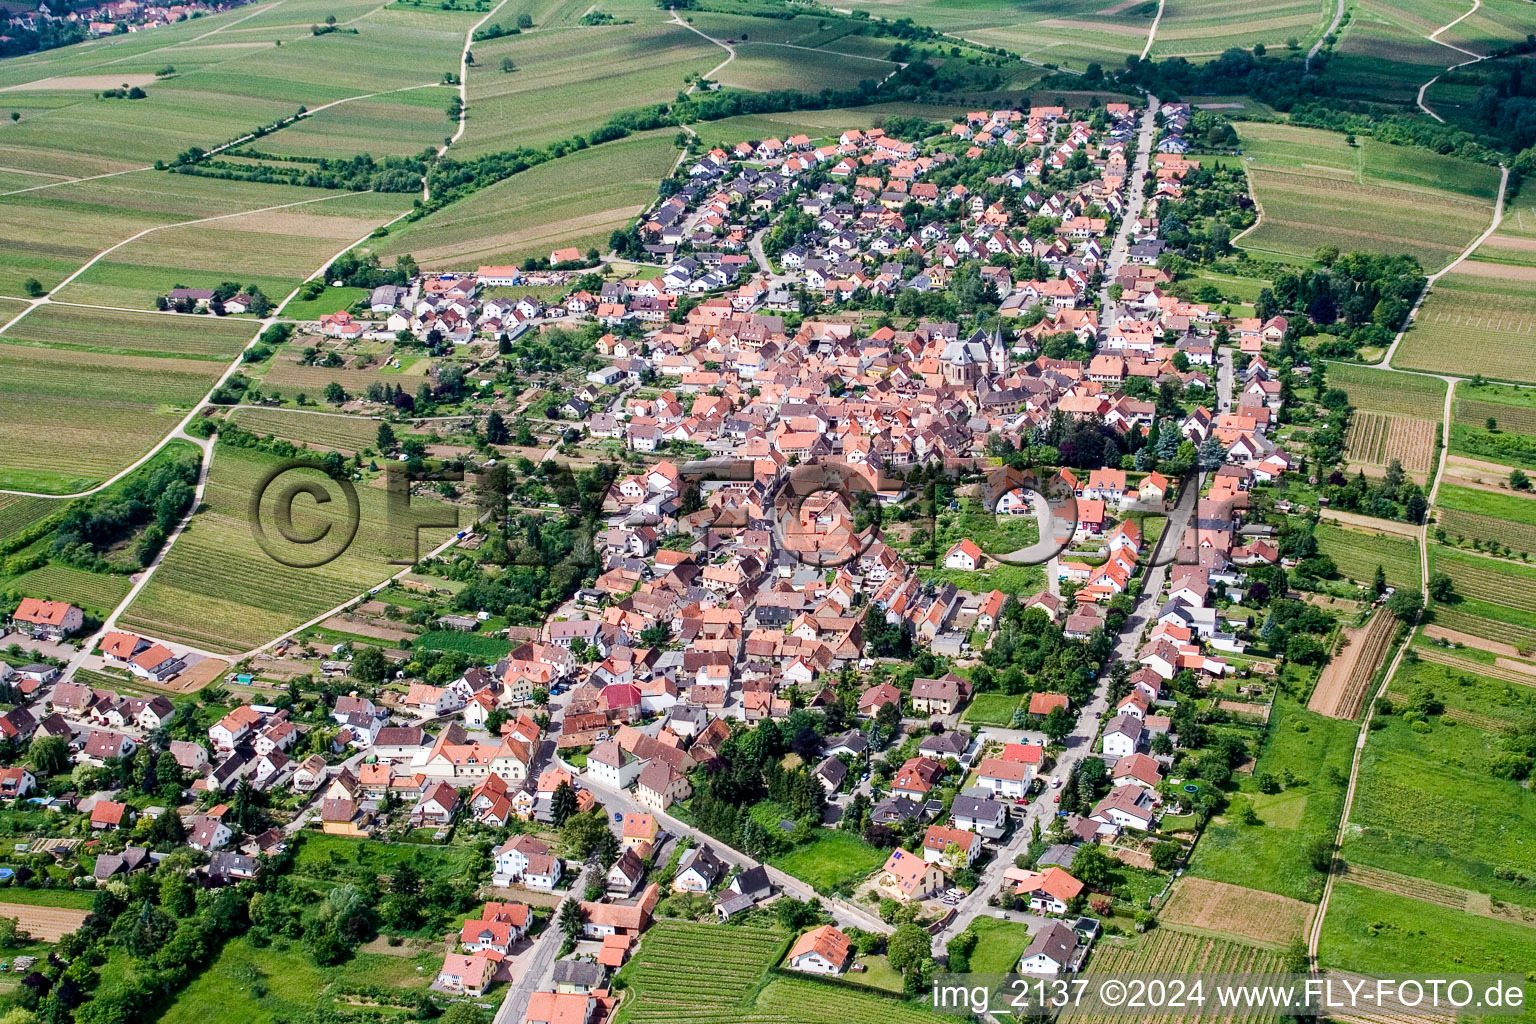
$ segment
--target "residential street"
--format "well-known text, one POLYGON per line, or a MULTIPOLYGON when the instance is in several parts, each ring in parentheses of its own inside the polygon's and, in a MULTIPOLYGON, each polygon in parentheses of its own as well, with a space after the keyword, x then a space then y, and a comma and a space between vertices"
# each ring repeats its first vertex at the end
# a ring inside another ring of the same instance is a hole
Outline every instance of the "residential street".
MULTIPOLYGON (((552 966, 562 945, 562 934, 558 925, 560 909, 557 905, 549 924, 534 941, 531 947, 513 958, 512 972, 513 978, 493 1019, 493 1024, 520 1024, 533 994, 546 986, 552 966)), ((568 899, 576 899, 583 882, 578 878, 568 899)))
POLYGON ((1127 193, 1127 206, 1111 248, 1106 258, 1101 291, 1100 331, 1113 327, 1119 318, 1118 310, 1108 294, 1118 272, 1126 261, 1135 220, 1141 216, 1144 208, 1143 185, 1150 166, 1151 152, 1157 129, 1156 115, 1159 105, 1158 97, 1147 95, 1147 106, 1137 133, 1136 153, 1126 185, 1127 193))

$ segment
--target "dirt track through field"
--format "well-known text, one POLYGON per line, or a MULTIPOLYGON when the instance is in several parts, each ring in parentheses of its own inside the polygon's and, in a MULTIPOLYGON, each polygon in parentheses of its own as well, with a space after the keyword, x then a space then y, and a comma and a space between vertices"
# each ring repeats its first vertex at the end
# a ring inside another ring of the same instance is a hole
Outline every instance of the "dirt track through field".
POLYGON ((1536 267, 1529 266, 1495 263, 1476 260, 1468 260, 1457 266, 1457 273, 1468 276, 1527 282, 1536 282, 1536 267))
POLYGON ((1330 520, 1378 534, 1393 534, 1417 539, 1419 533, 1418 528, 1411 524, 1393 521, 1331 509, 1320 509, 1319 514, 1323 519, 1330 520))
POLYGON ((1185 875, 1177 881, 1168 901, 1158 915, 1161 922, 1230 935, 1243 940, 1283 946, 1305 932, 1310 922, 1314 907, 1306 902, 1243 887, 1185 875))
POLYGON ((1424 626, 1423 633, 1425 637, 1450 641, 1498 655, 1516 657, 1520 655, 1519 649, 1513 645, 1488 639, 1434 624, 1424 626))
POLYGON ((63 936, 76 931, 88 914, 86 910, 7 903, 0 903, 0 916, 18 918, 21 928, 35 938, 48 942, 56 942, 63 936))

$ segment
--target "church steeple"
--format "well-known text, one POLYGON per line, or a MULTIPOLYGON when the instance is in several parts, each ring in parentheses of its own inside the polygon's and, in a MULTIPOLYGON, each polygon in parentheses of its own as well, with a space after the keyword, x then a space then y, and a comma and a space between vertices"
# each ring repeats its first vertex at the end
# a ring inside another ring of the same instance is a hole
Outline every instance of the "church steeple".
POLYGON ((993 328, 989 357, 993 374, 1000 377, 1006 377, 1009 372, 1009 347, 1003 337, 1001 325, 999 321, 993 328))

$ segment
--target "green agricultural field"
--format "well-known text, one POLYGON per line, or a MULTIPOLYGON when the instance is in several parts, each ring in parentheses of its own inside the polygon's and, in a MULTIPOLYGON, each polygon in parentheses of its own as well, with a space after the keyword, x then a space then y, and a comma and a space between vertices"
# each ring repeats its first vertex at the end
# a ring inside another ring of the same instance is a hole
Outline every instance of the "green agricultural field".
POLYGON ((554 248, 573 245, 605 251, 612 230, 624 227, 656 196, 656 182, 670 172, 678 157, 670 131, 635 136, 598 146, 539 166, 490 187, 415 222, 396 227, 376 247, 386 259, 408 251, 426 268, 458 268, 519 262, 528 256, 547 256, 554 248))
POLYGON ((1388 0, 1359 0, 1351 6, 1350 15, 1323 73, 1329 86, 1346 98, 1413 104, 1419 85, 1468 57, 1427 38, 1428 34, 1466 12, 1466 5, 1452 0, 1416 0, 1412 4, 1388 0))
POLYGON ((1423 417, 1434 409, 1438 420, 1438 410, 1443 408, 1446 390, 1446 382, 1434 377, 1396 373, 1348 363, 1326 362, 1327 385, 1345 391, 1355 409, 1423 417))
POLYGON ((93 572, 55 563, 8 579, 0 576, 0 589, 34 597, 64 601, 98 613, 109 613, 126 597, 131 587, 131 580, 127 576, 93 572))
POLYGON ((1484 490, 1448 485, 1441 487, 1437 495, 1437 505, 1522 524, 1536 526, 1536 496, 1500 493, 1484 490))
POLYGON ((1511 619, 1525 625, 1536 625, 1536 567, 1484 557, 1434 544, 1430 550, 1432 571, 1449 575, 1454 583, 1456 593, 1465 599, 1517 612, 1511 619))
POLYGON ((770 857, 768 862, 773 866, 810 884, 820 892, 828 892, 846 883, 856 883, 880 867, 886 859, 886 853, 864 841, 855 834, 840 830, 821 830, 813 841, 797 845, 789 851, 770 857))
MULTIPOLYGON (((1513 922, 1493 920, 1436 904, 1346 883, 1337 884, 1332 894, 1319 946, 1319 967, 1382 976, 1421 975, 1437 971, 1525 973, 1536 960, 1536 929, 1513 922)), ((1528 1007, 1523 1019, 1531 1021, 1533 1014, 1528 1007)))
POLYGON ((455 90, 450 87, 436 84, 404 87, 400 90, 331 106, 275 134, 248 145, 245 149, 281 156, 314 157, 341 157, 367 153, 377 158, 387 156, 413 156, 440 145, 448 123, 444 111, 455 90))
POLYGON ((273 436, 296 443, 307 443, 313 447, 330 448, 348 453, 354 453, 375 446, 380 421, 366 417, 305 412, 298 410, 243 407, 234 411, 233 418, 239 426, 264 436, 273 436))
POLYGON ((856 1024, 924 1024, 944 1019, 892 997, 780 974, 764 979, 787 949, 793 937, 777 929, 753 925, 731 926, 662 920, 645 933, 639 949, 615 977, 614 987, 627 993, 614 1018, 615 1024, 673 1022, 685 1013, 718 1024, 740 1024, 770 1020, 783 1024, 806 1024, 830 1020, 856 1024), (708 966, 701 971, 698 952, 702 947, 711 950, 708 966))
POLYGON ((332 191, 300 206, 239 215, 194 225, 168 227, 120 247, 56 294, 63 301, 152 309, 156 298, 176 286, 214 288, 226 280, 260 288, 275 305, 288 296, 301 282, 324 267, 340 251, 368 236, 375 228, 409 209, 412 197, 395 194, 350 195, 332 191))
POLYGON ((1320 0, 1291 0, 1266 6, 1259 12, 1245 0, 1167 0, 1153 48, 1153 57, 1185 56, 1190 57, 1213 56, 1230 47, 1250 48, 1258 42, 1277 52, 1282 51, 1288 40, 1295 39, 1299 48, 1307 47, 1321 33, 1333 13, 1334 5, 1320 0))
POLYGON ((1500 751, 1498 731, 1536 713, 1536 688, 1476 674, 1476 665, 1432 646, 1420 646, 1421 661, 1403 665, 1389 687, 1395 704, 1427 690, 1445 705, 1445 713, 1411 724, 1400 713, 1384 717, 1384 728, 1371 730, 1365 749, 1351 819, 1352 830, 1345 846, 1345 860, 1486 894, 1500 900, 1536 906, 1536 893, 1508 876, 1527 860, 1523 851, 1536 841, 1536 797, 1518 781, 1499 777, 1493 768, 1500 751))
POLYGON ((1253 804, 1263 824, 1248 827, 1223 816, 1212 820, 1197 843, 1189 869, 1193 875, 1315 902, 1321 893, 1324 877, 1309 864, 1308 847, 1317 840, 1331 837, 1337 825, 1358 729, 1356 722, 1329 718, 1307 711, 1288 696, 1277 697, 1255 769, 1281 780, 1288 771, 1295 781, 1274 795, 1261 793, 1253 777, 1242 777, 1238 788, 1253 804))
POLYGON ((511 649, 511 643, 504 638, 457 631, 435 630, 421 634, 412 642, 413 649, 452 651, 468 654, 477 659, 492 662, 506 655, 511 649))
POLYGON ((1416 587, 1420 581, 1420 562, 1416 543, 1403 536, 1371 533, 1326 522, 1319 522, 1314 529, 1319 551, 1333 559, 1341 574, 1359 583, 1368 585, 1372 582, 1377 566, 1382 566, 1389 585, 1416 587))
POLYGON ((432 846, 421 844, 388 842, 304 831, 295 856, 292 872, 297 876, 315 878, 340 866, 355 866, 358 870, 383 875, 390 875, 403 863, 409 862, 423 872, 446 872, 455 877, 466 876, 478 867, 475 849, 465 846, 432 846))
POLYGON ((158 443, 208 391, 251 335, 253 325, 213 319, 47 305, 38 307, 0 337, 0 422, 8 442, 0 454, 0 487, 71 494, 113 474, 158 443), (72 452, 66 469, 60 469, 60 447, 72 452))
POLYGON ((889 19, 907 18, 982 44, 1005 47, 1027 58, 1080 70, 1093 61, 1106 67, 1121 64, 1127 54, 1140 56, 1158 8, 1154 0, 1039 0, 1029 4, 1026 17, 1016 5, 1000 0, 855 0, 847 6, 889 19))
MULTIPOLYGON (((146 230, 198 219, 335 196, 324 190, 220 180, 146 170, 93 181, 69 182, 51 188, 0 197, 0 294, 20 296, 26 279, 35 278, 49 290, 104 250, 146 230)), ((0 146, 0 160, 7 158, 0 146)))
POLYGON ((24 528, 62 508, 64 504, 57 499, 39 498, 10 494, 0 494, 0 542, 24 528))
POLYGON ((688 75, 705 74, 728 56, 725 50, 684 26, 668 23, 664 13, 653 8, 640 23, 508 36, 475 44, 476 66, 470 70, 468 84, 469 105, 465 135, 454 148, 462 156, 543 144, 590 133, 618 111, 674 100, 688 75), (511 57, 517 70, 501 72, 502 59, 511 57))
POLYGON ((1498 228, 1472 255, 1470 259, 1520 266, 1536 266, 1536 196, 1527 190, 1511 198, 1506 198, 1505 215, 1498 228))
POLYGON ((1468 381, 1458 385, 1451 430, 1451 452, 1479 459, 1536 470, 1536 390, 1486 382, 1474 388, 1468 381))
MULTIPOLYGON (((255 540, 248 508, 264 476, 283 463, 276 456, 220 445, 213 461, 202 510, 122 617, 124 626, 219 652, 234 653, 250 649, 361 593, 399 570, 388 559, 411 557, 411 551, 394 543, 385 521, 385 496, 377 481, 357 485, 361 520, 352 544, 330 563, 314 568, 292 568, 276 563, 255 540)), ((327 489, 336 499, 322 507, 300 498, 295 504, 296 529, 307 536, 328 526, 340 533, 345 525, 345 504, 332 481, 327 489)), ((452 532, 430 529, 420 535, 420 550, 429 550, 452 532)), ((312 560, 317 555, 299 548, 285 556, 296 561, 312 560)), ((315 470, 298 470, 298 478, 326 483, 315 470)), ((431 499, 415 496, 412 505, 431 505, 431 499)))
POLYGON ((1414 255, 1429 271, 1443 266, 1489 224, 1498 178, 1496 169, 1416 149, 1392 146, 1364 137, 1352 148, 1341 134, 1280 124, 1244 122, 1240 127, 1245 163, 1262 216, 1261 224, 1239 244, 1254 251, 1306 260, 1321 245, 1414 255))
POLYGON ((1466 263, 1437 281, 1399 347, 1396 362, 1405 368, 1464 375, 1479 374, 1496 379, 1536 382, 1536 281, 1518 279, 1514 268, 1507 271, 1510 276, 1486 276, 1484 272, 1507 273, 1495 264, 1466 263))
POLYGON ((1522 651, 1536 651, 1536 628, 1529 624, 1519 624, 1503 621, 1501 615, 1511 615, 1507 610, 1485 606, 1477 602, 1463 601, 1453 605, 1437 605, 1434 609, 1434 622, 1447 628, 1464 632, 1487 639, 1516 645, 1522 651))

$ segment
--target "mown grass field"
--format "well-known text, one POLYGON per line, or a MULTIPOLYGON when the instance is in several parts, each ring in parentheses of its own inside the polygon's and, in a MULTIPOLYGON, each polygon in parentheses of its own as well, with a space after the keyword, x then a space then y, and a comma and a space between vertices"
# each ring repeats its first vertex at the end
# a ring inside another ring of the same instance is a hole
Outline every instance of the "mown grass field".
POLYGON ((1239 242, 1245 249, 1308 260, 1320 245, 1414 255, 1428 271, 1442 267, 1488 224, 1498 180, 1497 169, 1420 150, 1392 146, 1361 137, 1352 148, 1341 134, 1280 124, 1244 123, 1240 126, 1245 165, 1263 215, 1261 225, 1239 242))
POLYGON ((971 724, 1007 727, 1011 725, 1014 712, 1021 706, 1021 699, 1019 695, 990 692, 975 694, 963 714, 963 720, 971 724))
POLYGON ((1469 272, 1465 264, 1437 281, 1398 349, 1396 363, 1406 368, 1463 375, 1481 374, 1494 379, 1536 382, 1536 281, 1484 276, 1469 272))
POLYGON ((362 952, 336 967, 318 968, 299 946, 283 944, 258 948, 243 936, 227 942, 216 958, 181 991, 159 1019, 172 1024, 206 1024, 210 1021, 240 1021, 263 1024, 314 1011, 316 1006, 346 1008, 351 999, 330 992, 334 985, 375 986, 399 991, 400 1003, 413 1006, 418 992, 424 992, 441 964, 441 956, 429 952, 414 957, 362 952))
POLYGON ((1448 485, 1441 487, 1437 495, 1437 505, 1521 524, 1536 526, 1536 496, 1524 495, 1513 493, 1506 494, 1480 489, 1448 485))
POLYGON ((251 323, 49 305, 39 307, 0 336, 0 425, 8 442, 0 451, 0 487, 70 494, 113 474, 157 443, 203 396, 253 333, 251 323))
MULTIPOLYGON (((354 541, 336 559, 316 568, 291 568, 280 564, 265 552, 254 537, 249 507, 263 476, 282 464, 282 460, 264 453, 222 446, 216 449, 202 510, 122 617, 122 625, 224 654, 248 650, 345 601, 398 571, 387 559, 411 556, 410 550, 392 542, 394 534, 386 528, 385 495, 380 487, 358 483, 360 520, 354 541)), ((298 478, 320 482, 335 499, 322 507, 302 498, 295 503, 296 530, 311 536, 328 525, 341 536, 346 524, 346 509, 339 490, 314 470, 299 470, 298 478)), ((451 531, 431 530, 420 535, 423 551, 444 540, 451 531)), ((315 553, 282 546, 290 561, 311 561, 315 553)), ((263 504, 262 518, 270 524, 271 507, 263 504)), ((416 497, 412 505, 431 505, 431 499, 416 497)))
MULTIPOLYGON (((1319 965, 1325 968, 1383 976, 1421 975, 1438 971, 1524 973, 1536 959, 1536 929, 1510 922, 1492 920, 1402 896, 1341 882, 1334 889, 1320 940, 1319 965)), ((1533 1019, 1530 1008, 1521 1019, 1533 1019)))
POLYGON ((553 248, 573 245, 605 251, 613 229, 624 227, 656 195, 656 182, 670 171, 678 155, 672 131, 636 135, 538 166, 479 192, 472 200, 455 203, 416 222, 399 226, 375 245, 387 262, 400 253, 412 253, 424 268, 443 268, 519 262, 527 256, 547 256, 553 248))
POLYGON ((854 834, 840 830, 822 830, 814 841, 795 846, 792 850, 769 858, 769 864, 806 882, 818 890, 826 892, 845 882, 857 882, 877 869, 886 860, 886 853, 870 845, 854 834))
POLYGON ((123 245, 57 293, 59 300, 152 310, 155 298, 176 286, 214 288, 226 280, 260 288, 275 305, 346 247, 368 236, 372 230, 409 209, 412 197, 398 194, 352 194, 331 191, 302 206, 243 214, 199 224, 169 227, 123 245))
POLYGON ((753 925, 738 927, 662 920, 646 932, 639 949, 615 977, 615 986, 627 993, 614 1018, 615 1024, 672 1022, 688 1016, 718 1024, 739 1024, 770 1020, 783 1024, 808 1024, 828 1020, 859 1024, 920 1024, 944 1019, 898 999, 795 977, 773 976, 764 985, 764 976, 786 951, 793 936, 776 929, 753 925), (711 950, 708 965, 700 967, 699 949, 711 950))
POLYGON ((1189 870, 1193 875, 1313 902, 1319 898, 1324 879, 1310 864, 1306 850, 1314 841, 1331 836, 1337 826, 1358 727, 1354 721, 1329 718, 1308 711, 1284 695, 1275 702, 1254 773, 1266 772, 1278 779, 1289 770, 1296 781, 1275 794, 1262 794, 1252 776, 1241 777, 1239 789, 1252 803, 1262 823, 1251 826, 1220 816, 1208 824, 1194 851, 1189 870))
POLYGON ((1313 528, 1319 551, 1332 558, 1342 575, 1363 585, 1372 583, 1377 566, 1382 566, 1389 585, 1416 587, 1420 581, 1420 567, 1417 546, 1412 540, 1401 536, 1371 533, 1327 522, 1320 522, 1313 528))

